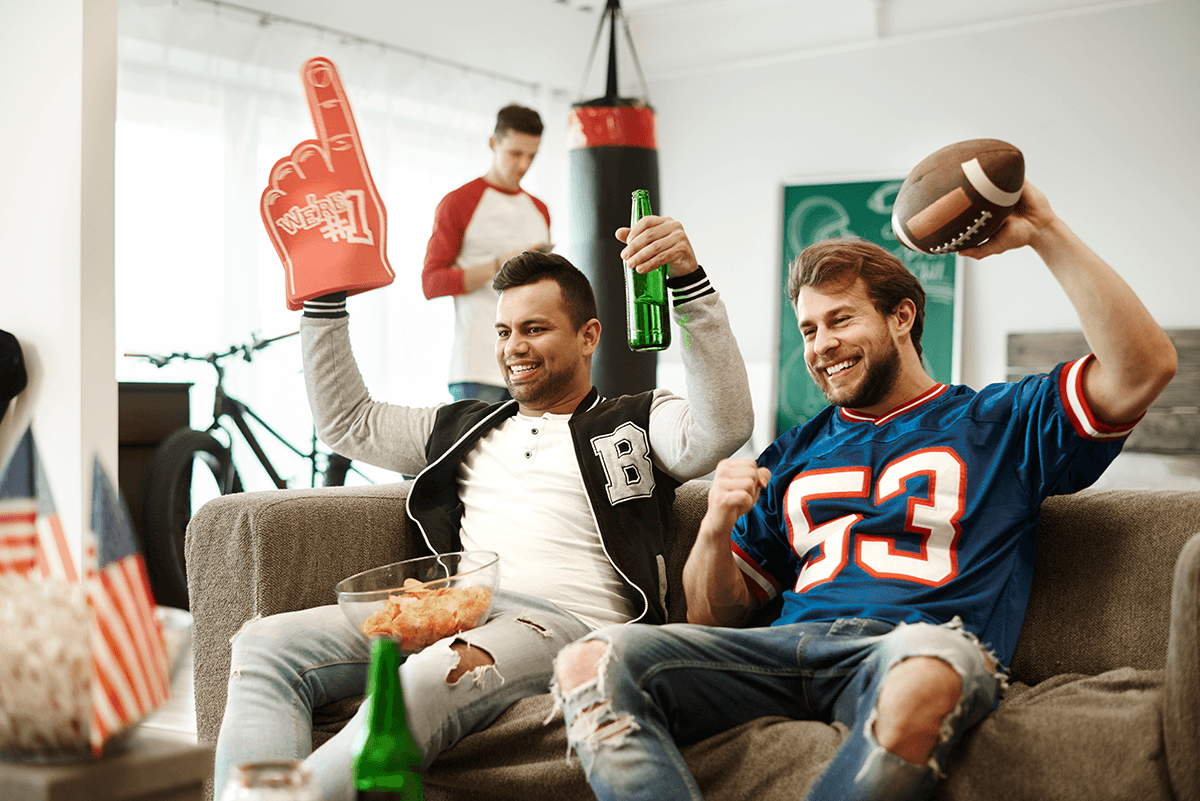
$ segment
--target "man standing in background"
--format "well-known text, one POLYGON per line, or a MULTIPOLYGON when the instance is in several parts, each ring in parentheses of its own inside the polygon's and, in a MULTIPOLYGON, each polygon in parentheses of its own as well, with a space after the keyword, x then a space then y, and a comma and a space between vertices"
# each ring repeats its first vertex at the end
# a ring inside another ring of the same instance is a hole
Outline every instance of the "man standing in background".
POLYGON ((537 111, 513 104, 500 110, 489 144, 494 154, 492 166, 486 174, 448 193, 438 205, 422 272, 423 291, 427 299, 451 295, 455 302, 455 328, 448 387, 453 400, 475 398, 494 403, 510 398, 496 364, 494 351, 497 296, 490 283, 507 258, 528 250, 550 250, 548 206, 519 187, 537 152, 543 127, 537 111))

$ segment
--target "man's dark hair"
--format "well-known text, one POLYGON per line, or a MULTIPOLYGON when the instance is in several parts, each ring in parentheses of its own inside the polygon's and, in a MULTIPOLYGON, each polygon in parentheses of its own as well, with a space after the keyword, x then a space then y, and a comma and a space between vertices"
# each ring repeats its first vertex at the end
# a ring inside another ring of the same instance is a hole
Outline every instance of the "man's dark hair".
POLYGON ((563 303, 577 332, 590 320, 598 317, 597 305, 590 282, 582 272, 561 255, 536 251, 526 251, 507 260, 493 280, 492 286, 498 293, 510 288, 533 284, 545 280, 551 280, 559 285, 563 303))
POLYGON ((916 311, 910 335, 918 357, 922 354, 921 340, 925 310, 925 292, 917 279, 897 257, 878 245, 858 238, 847 237, 824 240, 808 247, 790 264, 787 288, 788 297, 794 309, 803 286, 817 288, 835 283, 849 284, 861 276, 866 286, 867 292, 876 309, 885 315, 893 314, 902 300, 909 299, 914 303, 916 311))
POLYGON ((498 112, 494 132, 497 139, 501 139, 512 131, 540 137, 543 132, 543 123, 537 111, 515 104, 504 107, 498 112))

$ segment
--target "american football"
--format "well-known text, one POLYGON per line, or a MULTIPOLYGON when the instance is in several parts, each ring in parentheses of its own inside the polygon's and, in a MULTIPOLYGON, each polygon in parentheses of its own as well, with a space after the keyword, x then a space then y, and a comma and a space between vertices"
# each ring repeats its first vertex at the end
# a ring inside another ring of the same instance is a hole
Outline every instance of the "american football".
POLYGON ((1020 198, 1024 177, 1024 160, 1021 151, 1009 143, 992 139, 974 139, 960 142, 941 148, 924 159, 911 171, 899 189, 893 206, 892 227, 897 238, 909 249, 929 254, 945 254, 980 245, 994 234, 1020 198))

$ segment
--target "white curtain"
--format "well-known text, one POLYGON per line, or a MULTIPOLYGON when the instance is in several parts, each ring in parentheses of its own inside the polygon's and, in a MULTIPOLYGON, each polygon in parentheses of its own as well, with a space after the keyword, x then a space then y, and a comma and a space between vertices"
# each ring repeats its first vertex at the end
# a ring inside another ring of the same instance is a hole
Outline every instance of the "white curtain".
MULTIPOLYGON (((445 387, 454 307, 447 297, 428 302, 421 293, 420 270, 436 204, 446 192, 486 172, 492 159, 487 144, 498 108, 514 101, 537 109, 547 125, 539 155, 522 185, 550 204, 555 240, 561 243, 567 230, 565 124, 568 100, 539 87, 444 64, 371 43, 200 0, 120 0, 116 175, 116 257, 118 380, 192 382, 192 426, 208 426, 215 373, 205 365, 172 365, 160 370, 123 353, 220 352, 258 336, 269 338, 297 330, 298 314, 285 308, 282 268, 259 218, 259 198, 273 164, 314 133, 300 84, 300 65, 312 56, 326 56, 337 64, 358 124, 372 172, 388 212, 388 257, 397 277, 391 286, 350 298, 353 346, 369 388, 377 399, 416 407, 450 400, 445 387)), ((259 351, 251 364, 229 359, 225 387, 290 439, 306 448, 312 431, 302 380, 298 336, 259 351)), ((254 456, 235 442, 235 456, 248 489, 269 488, 265 474, 249 468, 254 456)), ((267 450, 284 474, 306 480, 305 465, 277 446, 267 450)))

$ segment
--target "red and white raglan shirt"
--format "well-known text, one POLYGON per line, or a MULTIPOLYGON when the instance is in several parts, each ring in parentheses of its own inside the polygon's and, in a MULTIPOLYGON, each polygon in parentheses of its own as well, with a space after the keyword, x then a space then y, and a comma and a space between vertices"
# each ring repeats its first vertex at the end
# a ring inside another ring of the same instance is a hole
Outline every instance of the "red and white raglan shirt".
POLYGON ((944 623, 956 617, 1006 664, 1010 663, 1025 612, 1032 579, 1039 509, 1046 496, 1072 493, 1093 483, 1115 458, 1135 423, 1113 427, 1097 419, 1082 392, 1084 372, 1094 357, 1089 356, 1015 383, 991 385, 978 392, 968 387, 939 384, 912 401, 878 418, 831 406, 780 437, 757 461, 772 471, 772 480, 754 508, 740 519, 732 534, 732 550, 749 588, 765 603, 782 593, 783 611, 775 625, 856 617, 890 621, 944 623))
POLYGON ((429 241, 422 274, 423 291, 427 299, 452 295, 455 302, 455 329, 448 383, 473 382, 496 386, 503 385, 495 354, 497 294, 489 283, 469 293, 465 293, 461 265, 469 266, 485 262, 513 249, 549 241, 549 211, 544 203, 523 190, 505 190, 479 178, 449 193, 437 206, 432 236, 429 241))

